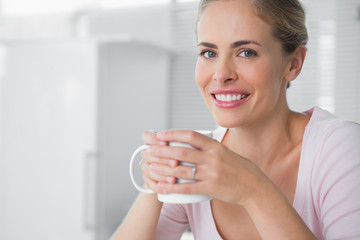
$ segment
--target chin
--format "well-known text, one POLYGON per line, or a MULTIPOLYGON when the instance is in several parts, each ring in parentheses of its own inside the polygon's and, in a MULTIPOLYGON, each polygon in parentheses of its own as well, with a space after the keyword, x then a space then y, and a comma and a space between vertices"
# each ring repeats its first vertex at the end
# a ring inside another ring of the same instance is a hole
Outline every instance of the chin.
POLYGON ((242 110, 238 108, 234 109, 223 109, 211 106, 213 108, 209 108, 212 115, 216 123, 220 126, 226 128, 235 128, 243 126, 247 124, 248 124, 249 118, 247 114, 245 114, 242 110))
POLYGON ((240 119, 223 116, 219 116, 219 117, 214 116, 216 123, 220 126, 226 128, 234 128, 238 127, 242 125, 242 121, 240 119))

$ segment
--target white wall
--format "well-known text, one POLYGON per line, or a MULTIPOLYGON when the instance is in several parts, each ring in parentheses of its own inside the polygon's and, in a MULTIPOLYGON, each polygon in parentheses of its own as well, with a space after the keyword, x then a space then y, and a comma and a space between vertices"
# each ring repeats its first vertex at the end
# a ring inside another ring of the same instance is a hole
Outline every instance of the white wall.
POLYGON ((163 47, 163 48, 171 45, 171 5, 160 5, 158 6, 151 6, 135 8, 129 8, 112 10, 94 11, 86 12, 78 15, 82 29, 80 34, 96 38, 105 38, 124 37, 143 42, 149 43, 163 47))
POLYGON ((95 90, 96 62, 94 45, 86 42, 74 43, 75 42, 29 43, 7 44, 6 59, 6 71, 1 80, 1 108, 2 122, 0 129, 2 144, 0 163, 0 239, 14 240, 19 239, 91 239, 92 233, 84 230, 84 194, 85 184, 84 179, 85 153, 95 148, 95 90))

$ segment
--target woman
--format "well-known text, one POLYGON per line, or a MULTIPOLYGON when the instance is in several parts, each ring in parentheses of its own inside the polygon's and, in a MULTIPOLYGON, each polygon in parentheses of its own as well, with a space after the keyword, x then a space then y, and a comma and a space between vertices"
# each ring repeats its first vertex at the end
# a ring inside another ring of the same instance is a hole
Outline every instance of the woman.
POLYGON ((142 168, 144 179, 148 187, 159 193, 199 193, 212 196, 213 200, 194 204, 161 204, 155 195, 140 194, 125 220, 114 235, 112 239, 178 239, 187 228, 191 227, 196 239, 360 239, 360 126, 355 123, 344 121, 317 107, 303 113, 294 112, 289 109, 286 99, 286 90, 288 83, 296 79, 301 71, 306 54, 307 33, 304 23, 304 12, 298 0, 205 0, 200 3, 197 31, 199 55, 196 70, 196 81, 208 107, 220 127, 214 131, 214 139, 189 131, 169 131, 158 133, 145 132, 143 138, 145 143, 152 145, 143 155, 142 168), (175 178, 192 178, 192 168, 177 165, 178 160, 196 163, 196 183, 184 184, 175 184, 175 178), (168 141, 186 142, 198 150, 185 149, 175 149, 165 145, 168 141))

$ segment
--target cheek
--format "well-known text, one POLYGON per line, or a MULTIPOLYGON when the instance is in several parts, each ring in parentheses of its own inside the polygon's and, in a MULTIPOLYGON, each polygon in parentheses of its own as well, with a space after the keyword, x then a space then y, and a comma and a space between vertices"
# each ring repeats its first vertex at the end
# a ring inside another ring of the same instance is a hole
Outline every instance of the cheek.
POLYGON ((279 66, 275 65, 270 62, 265 63, 267 64, 262 64, 262 66, 258 66, 252 73, 252 85, 255 90, 255 95, 257 100, 257 104, 261 105, 265 105, 267 106, 276 104, 279 100, 281 93, 281 89, 282 84, 281 73, 279 66))
POLYGON ((243 73, 244 79, 248 79, 249 83, 250 84, 255 88, 259 88, 257 87, 268 89, 269 87, 274 85, 278 78, 275 73, 276 73, 276 70, 272 64, 261 62, 261 63, 251 66, 253 67, 249 67, 244 71, 240 71, 243 73))
POLYGON ((198 60, 195 71, 195 79, 198 86, 202 93, 205 89, 208 83, 210 83, 212 74, 211 73, 210 69, 206 65, 201 63, 201 60, 198 60))

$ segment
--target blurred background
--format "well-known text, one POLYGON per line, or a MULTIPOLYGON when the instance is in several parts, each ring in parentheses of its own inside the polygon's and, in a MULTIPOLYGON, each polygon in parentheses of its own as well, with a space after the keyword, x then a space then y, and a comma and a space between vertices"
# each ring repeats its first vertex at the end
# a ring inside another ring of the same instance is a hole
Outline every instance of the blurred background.
MULTIPOLYGON (((141 135, 144 130, 162 130, 172 128, 184 128, 196 130, 214 129, 216 125, 203 102, 194 81, 194 71, 196 59, 195 24, 198 1, 165 0, 0 0, 0 240, 32 239, 41 240, 97 240, 108 239, 123 219, 137 194, 130 181, 128 164, 133 151, 142 144, 141 135)), ((307 22, 310 38, 307 57, 303 71, 288 91, 289 104, 294 110, 305 111, 316 104, 344 118, 360 121, 360 0, 303 0, 307 13, 307 22)))

